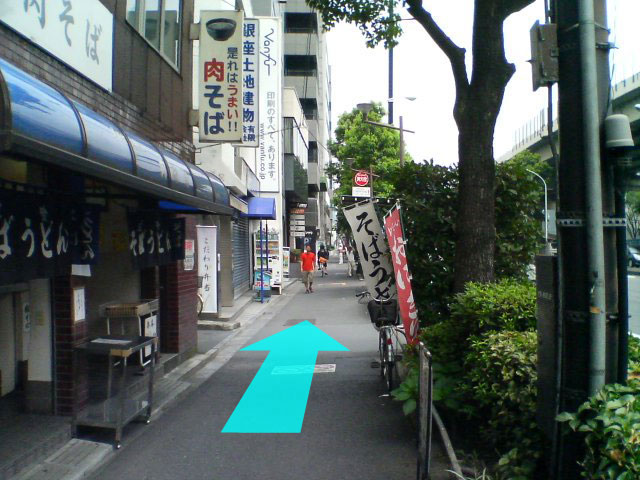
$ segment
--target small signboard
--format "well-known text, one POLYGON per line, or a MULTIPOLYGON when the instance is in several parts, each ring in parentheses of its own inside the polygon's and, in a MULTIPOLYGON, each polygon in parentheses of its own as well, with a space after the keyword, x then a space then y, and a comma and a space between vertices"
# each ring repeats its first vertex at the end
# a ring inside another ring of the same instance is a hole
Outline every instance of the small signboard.
POLYGON ((370 197, 371 195, 370 187, 352 187, 352 196, 363 197, 370 197))
POLYGON ((363 187, 369 184, 369 173, 363 170, 359 170, 354 176, 354 184, 359 187, 363 187))

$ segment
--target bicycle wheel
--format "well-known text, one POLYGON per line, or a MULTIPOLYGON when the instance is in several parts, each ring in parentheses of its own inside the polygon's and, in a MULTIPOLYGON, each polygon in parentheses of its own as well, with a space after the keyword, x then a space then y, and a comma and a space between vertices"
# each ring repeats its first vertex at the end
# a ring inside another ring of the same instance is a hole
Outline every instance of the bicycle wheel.
POLYGON ((386 375, 386 363, 387 351, 386 330, 382 328, 379 333, 379 345, 380 367, 380 375, 385 378, 386 375))
POLYGON ((387 344, 387 359, 385 363, 386 365, 385 378, 387 389, 390 394, 394 387, 394 369, 395 371, 394 349, 393 345, 387 344))

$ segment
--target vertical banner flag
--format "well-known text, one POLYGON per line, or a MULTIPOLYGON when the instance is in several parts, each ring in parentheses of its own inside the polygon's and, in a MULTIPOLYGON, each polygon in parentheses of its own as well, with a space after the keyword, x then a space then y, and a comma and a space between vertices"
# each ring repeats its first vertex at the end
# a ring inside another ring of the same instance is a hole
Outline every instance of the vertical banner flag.
POLYGON ((243 131, 242 116, 242 78, 243 58, 242 51, 243 29, 243 11, 202 11, 200 24, 199 57, 199 141, 204 142, 242 142, 243 131))
POLYGON ((259 60, 259 20, 246 18, 244 21, 242 54, 243 58, 242 69, 243 95, 242 93, 243 125, 242 145, 246 147, 258 147, 259 111, 258 105, 259 97, 259 78, 258 74, 259 60))
POLYGON ((397 204, 384 218, 384 224, 392 258, 393 267, 395 274, 396 286, 398 294, 398 302, 401 316, 407 337, 408 343, 416 343, 419 325, 417 309, 412 291, 411 278, 407 263, 404 234, 402 225, 400 208, 397 204))
POLYGON ((198 276, 202 278, 202 283, 199 289, 199 293, 203 301, 203 306, 202 313, 218 313, 217 284, 217 227, 213 226, 203 226, 197 225, 197 252, 198 276))
POLYGON ((393 271, 384 239, 382 228, 374 208, 374 203, 369 201, 342 209, 351 228, 368 290, 374 299, 389 298, 396 293, 393 271))
POLYGON ((278 192, 280 188, 280 163, 282 119, 281 96, 282 71, 281 58, 281 51, 282 35, 280 19, 276 17, 261 17, 259 21, 259 59, 260 98, 259 107, 259 128, 258 175, 262 192, 278 192))

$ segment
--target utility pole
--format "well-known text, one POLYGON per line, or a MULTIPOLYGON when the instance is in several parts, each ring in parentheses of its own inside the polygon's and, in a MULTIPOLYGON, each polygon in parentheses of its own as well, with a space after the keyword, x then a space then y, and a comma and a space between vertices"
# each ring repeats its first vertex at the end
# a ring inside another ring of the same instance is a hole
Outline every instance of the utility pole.
MULTIPOLYGON (((607 168, 601 142, 602 120, 607 112, 610 86, 608 58, 609 51, 605 0, 556 0, 554 7, 558 33, 560 156, 558 166, 559 305, 560 311, 558 319, 560 380, 558 411, 575 412, 581 403, 605 384, 617 380, 617 359, 618 318, 615 240, 615 230, 608 221, 615 213, 612 171, 607 168)), ((584 441, 575 434, 560 435, 553 468, 555 479, 580 478, 578 462, 584 455, 584 441)))

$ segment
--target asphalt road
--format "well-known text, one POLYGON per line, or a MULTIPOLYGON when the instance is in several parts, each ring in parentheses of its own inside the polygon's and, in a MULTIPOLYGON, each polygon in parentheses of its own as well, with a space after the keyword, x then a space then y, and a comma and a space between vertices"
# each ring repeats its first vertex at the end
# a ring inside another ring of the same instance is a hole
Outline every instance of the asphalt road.
POLYGON ((371 367, 371 362, 377 355, 377 334, 370 324, 364 306, 357 303, 353 293, 364 284, 347 277, 344 265, 330 264, 330 276, 316 279, 315 293, 306 295, 300 283, 289 289, 280 309, 248 343, 253 343, 303 320, 308 320, 348 348, 350 352, 319 352, 317 364, 336 364, 336 373, 319 373, 314 375, 301 434, 252 434, 220 433, 223 427, 265 358, 268 352, 238 352, 195 392, 148 426, 93 477, 102 480, 129 478, 163 480, 190 479, 219 480, 272 479, 276 480, 383 479, 387 480, 415 478, 416 449, 413 428, 404 416, 398 403, 384 396, 384 385, 378 370, 371 367))
POLYGON ((630 329, 632 333, 640 335, 640 275, 631 275, 628 277, 629 281, 628 285, 629 293, 629 310, 631 318, 630 319, 630 329))

